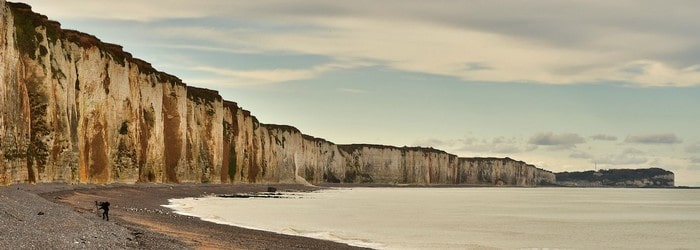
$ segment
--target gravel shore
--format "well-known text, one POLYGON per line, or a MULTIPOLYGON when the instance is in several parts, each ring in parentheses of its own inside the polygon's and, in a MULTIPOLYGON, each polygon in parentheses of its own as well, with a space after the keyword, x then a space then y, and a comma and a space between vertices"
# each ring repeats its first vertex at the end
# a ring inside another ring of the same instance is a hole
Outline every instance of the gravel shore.
MULTIPOLYGON (((179 215, 160 205, 168 204, 168 199, 205 196, 216 194, 232 194, 267 191, 267 185, 171 185, 159 184, 111 185, 102 186, 86 185, 48 184, 30 185, 22 184, 4 187, 0 187, 0 249, 360 249, 347 245, 333 242, 247 229, 203 221, 194 217, 179 215), (110 201, 110 221, 101 220, 101 213, 95 206, 95 201, 110 201)), ((317 188, 298 185, 274 185, 278 191, 309 191, 317 188)))

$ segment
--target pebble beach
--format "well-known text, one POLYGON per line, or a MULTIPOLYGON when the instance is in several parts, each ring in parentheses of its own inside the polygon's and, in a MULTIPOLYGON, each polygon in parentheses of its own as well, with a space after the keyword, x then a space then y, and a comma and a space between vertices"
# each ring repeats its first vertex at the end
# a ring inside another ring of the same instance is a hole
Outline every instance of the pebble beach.
MULTIPOLYGON (((360 249, 346 244, 248 229, 202 221, 198 218, 176 214, 169 209, 162 206, 168 204, 168 200, 173 198, 200 197, 215 195, 227 195, 268 191, 268 185, 233 185, 185 184, 175 185, 153 184, 113 185, 22 184, 0 187, 0 249, 360 249), (101 213, 95 205, 95 201, 110 201, 110 221, 102 220, 101 213)), ((317 188, 298 185, 274 185, 278 191, 310 191, 317 188)))

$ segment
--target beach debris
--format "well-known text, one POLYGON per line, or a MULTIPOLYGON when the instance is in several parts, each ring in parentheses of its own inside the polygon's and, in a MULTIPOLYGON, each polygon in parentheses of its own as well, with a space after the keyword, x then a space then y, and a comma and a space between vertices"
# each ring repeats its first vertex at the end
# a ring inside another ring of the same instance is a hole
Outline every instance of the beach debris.
POLYGON ((285 193, 286 194, 281 193, 269 192, 260 192, 258 193, 247 193, 231 194, 227 194, 217 195, 217 197, 226 198, 281 198, 279 199, 297 198, 293 194, 285 193))

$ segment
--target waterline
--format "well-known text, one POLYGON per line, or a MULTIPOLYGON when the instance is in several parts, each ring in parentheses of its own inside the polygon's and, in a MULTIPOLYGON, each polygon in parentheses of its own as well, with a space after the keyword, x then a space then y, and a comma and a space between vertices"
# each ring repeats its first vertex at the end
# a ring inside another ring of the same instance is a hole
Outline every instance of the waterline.
POLYGON ((645 248, 693 248, 700 244, 696 236, 700 233, 700 190, 648 189, 491 188, 353 188, 325 190, 317 192, 292 194, 289 199, 271 199, 259 198, 237 199, 212 197, 171 200, 171 207, 180 213, 196 216, 209 221, 255 229, 336 241, 365 247, 394 249, 420 249, 509 248, 558 248, 577 249, 610 248, 636 249, 645 248))

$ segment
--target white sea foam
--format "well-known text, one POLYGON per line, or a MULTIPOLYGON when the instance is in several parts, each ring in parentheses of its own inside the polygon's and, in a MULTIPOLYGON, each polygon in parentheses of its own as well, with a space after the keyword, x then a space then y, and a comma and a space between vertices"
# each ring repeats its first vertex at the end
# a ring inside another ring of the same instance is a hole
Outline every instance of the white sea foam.
POLYGON ((181 214, 196 216, 208 221, 247 228, 335 241, 357 246, 384 249, 476 249, 496 248, 517 249, 583 249, 696 248, 700 242, 700 190, 652 189, 573 189, 551 188, 354 188, 290 194, 291 199, 249 198, 245 199, 211 197, 203 198, 172 199, 169 207, 181 214))

